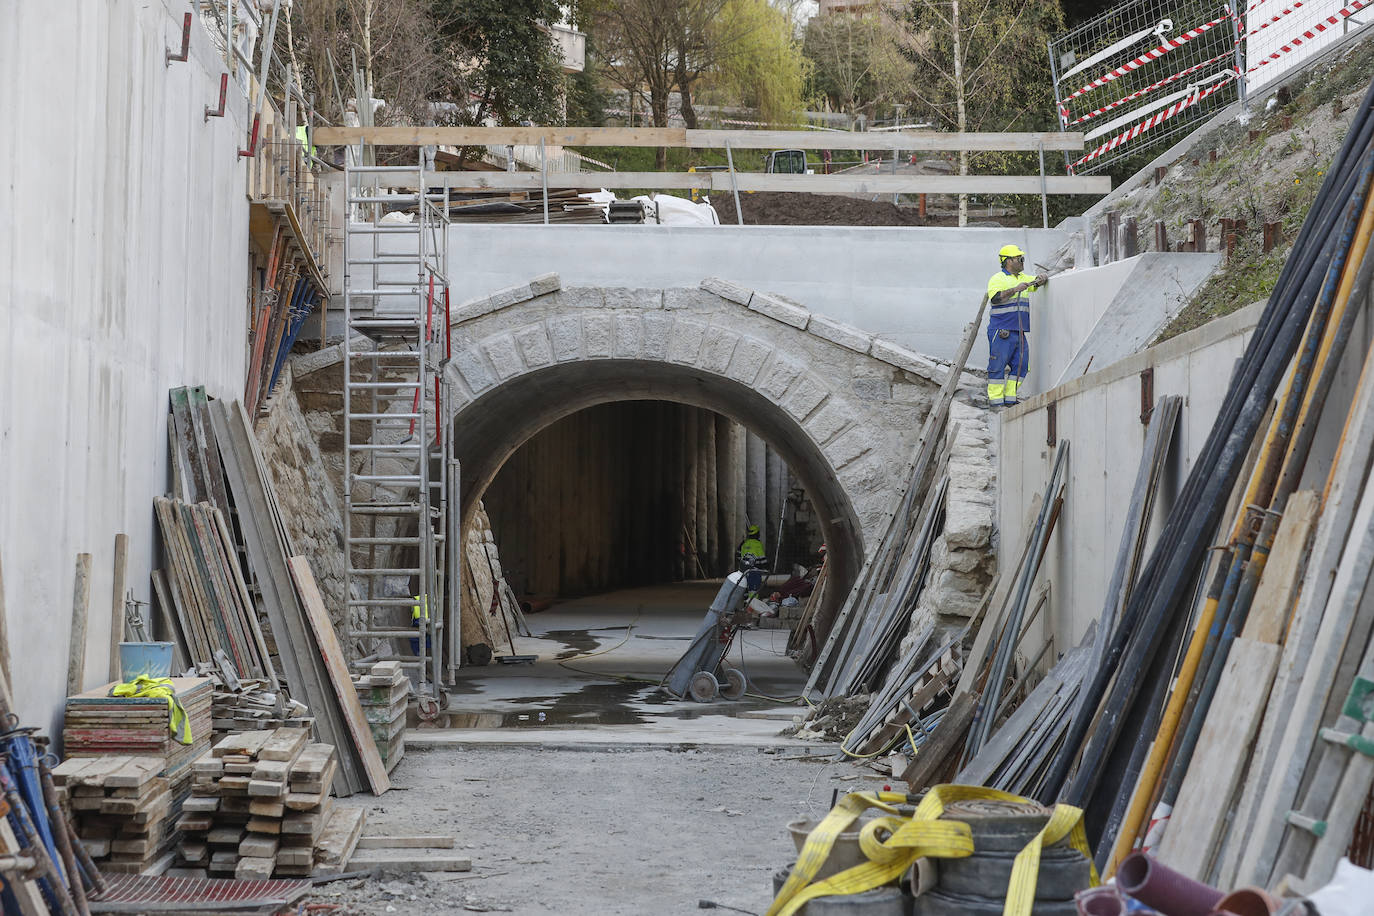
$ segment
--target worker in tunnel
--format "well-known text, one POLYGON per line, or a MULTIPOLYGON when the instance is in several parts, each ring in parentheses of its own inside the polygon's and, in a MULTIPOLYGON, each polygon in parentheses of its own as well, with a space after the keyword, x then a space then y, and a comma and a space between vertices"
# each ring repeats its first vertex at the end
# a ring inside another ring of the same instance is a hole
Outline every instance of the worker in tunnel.
POLYGON ((1030 293, 1048 283, 1048 277, 1043 274, 1034 276, 1023 273, 1025 254, 1017 245, 1006 245, 999 250, 1000 270, 988 280, 987 295, 990 314, 988 326, 989 355, 987 392, 992 407, 1018 404, 1021 386, 1027 373, 1029 358, 1030 293))
POLYGON ((745 574, 749 594, 756 594, 762 585, 766 555, 764 545, 760 538, 760 527, 751 523, 747 526, 744 539, 739 543, 736 553, 740 571, 745 574))

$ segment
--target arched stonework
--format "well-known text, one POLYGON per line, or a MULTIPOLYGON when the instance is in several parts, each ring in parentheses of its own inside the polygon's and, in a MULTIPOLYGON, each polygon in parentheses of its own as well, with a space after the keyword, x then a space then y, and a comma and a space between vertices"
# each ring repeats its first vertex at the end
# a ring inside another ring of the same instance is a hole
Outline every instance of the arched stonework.
POLYGON ((948 367, 786 300, 711 278, 696 289, 563 288, 554 274, 461 305, 452 315, 453 358, 447 369, 451 392, 444 413, 462 469, 462 510, 465 523, 503 462, 525 441, 552 422, 595 404, 625 400, 668 400, 707 408, 734 418, 765 439, 787 460, 819 511, 837 582, 848 583, 881 535, 917 433, 948 367))

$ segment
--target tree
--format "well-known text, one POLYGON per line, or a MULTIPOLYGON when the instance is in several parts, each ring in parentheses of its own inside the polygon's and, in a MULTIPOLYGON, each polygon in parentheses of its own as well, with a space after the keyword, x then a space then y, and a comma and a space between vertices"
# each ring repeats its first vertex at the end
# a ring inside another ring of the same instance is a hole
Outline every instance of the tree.
MULTIPOLYGON (((905 8, 904 52, 915 65, 914 107, 929 118, 961 132, 1027 130, 1046 127, 1053 112, 1054 99, 1046 49, 1049 36, 1063 29, 1063 15, 1058 0, 912 0, 905 8)), ((959 153, 959 174, 969 174, 969 153, 959 153)), ((961 194, 959 209, 960 226, 967 222, 967 197, 961 194)))
POLYGON ((560 56, 544 23, 558 23, 564 14, 557 0, 432 0, 442 37, 447 40, 451 78, 448 85, 456 100, 466 98, 472 106, 459 105, 459 122, 480 124, 491 118, 503 125, 513 125, 527 120, 541 125, 560 121, 564 87, 560 56))
POLYGON ((757 110, 761 121, 770 124, 789 124, 798 121, 805 106, 805 87, 809 64, 795 35, 793 22, 788 14, 765 0, 730 0, 724 18, 734 33, 733 40, 720 42, 721 51, 716 64, 716 76, 708 78, 716 90, 725 94, 738 103, 757 110))
POLYGON ((819 16, 812 19, 806 30, 803 51, 812 65, 812 84, 814 89, 833 109, 852 116, 863 110, 875 110, 878 106, 909 98, 915 91, 913 80, 914 66, 902 52, 903 24, 888 11, 879 8, 866 14, 819 16))
MULTIPOLYGON (((679 94, 679 111, 688 129, 697 127, 695 100, 698 89, 706 84, 732 96, 732 100, 766 109, 769 117, 787 120, 801 104, 804 64, 796 48, 788 17, 764 0, 681 0, 675 4, 658 0, 587 0, 582 6, 597 43, 607 61, 609 78, 632 95, 645 92, 654 126, 668 126, 673 92, 679 94)), ((666 165, 666 150, 659 150, 658 168, 666 165)))

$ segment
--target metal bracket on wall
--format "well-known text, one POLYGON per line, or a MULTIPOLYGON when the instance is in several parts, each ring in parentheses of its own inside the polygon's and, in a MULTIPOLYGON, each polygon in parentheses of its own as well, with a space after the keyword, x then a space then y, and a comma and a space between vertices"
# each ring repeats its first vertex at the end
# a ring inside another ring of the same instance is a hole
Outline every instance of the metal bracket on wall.
POLYGON ((1154 408, 1153 374, 1153 367, 1149 367, 1140 373, 1140 420, 1142 424, 1148 425, 1154 408))
POLYGON ((181 49, 179 53, 174 54, 170 47, 166 47, 164 66, 169 67, 171 62, 186 62, 188 58, 190 33, 193 17, 191 12, 184 13, 182 28, 181 49))
POLYGON ((225 112, 228 78, 228 72, 221 74, 219 93, 218 106, 217 110, 207 106, 205 109, 205 120, 207 121, 212 117, 223 117, 225 112))
POLYGON ((1051 403, 1046 407, 1047 430, 1046 445, 1051 448, 1055 447, 1057 443, 1057 403, 1051 403))

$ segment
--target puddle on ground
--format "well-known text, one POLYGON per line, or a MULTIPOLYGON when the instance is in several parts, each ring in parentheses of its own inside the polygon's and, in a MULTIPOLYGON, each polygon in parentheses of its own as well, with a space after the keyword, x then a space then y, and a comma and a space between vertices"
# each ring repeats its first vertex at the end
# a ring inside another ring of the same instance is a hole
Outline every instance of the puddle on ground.
POLYGON ((602 640, 592 635, 591 633, 606 630, 625 630, 624 626, 590 629, 548 630, 537 635, 541 638, 551 639, 562 643, 567 648, 554 656, 555 660, 561 660, 575 657, 594 650, 601 644, 602 640))

